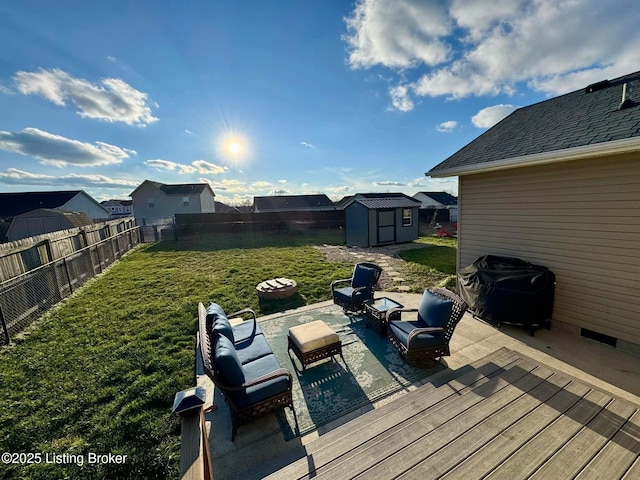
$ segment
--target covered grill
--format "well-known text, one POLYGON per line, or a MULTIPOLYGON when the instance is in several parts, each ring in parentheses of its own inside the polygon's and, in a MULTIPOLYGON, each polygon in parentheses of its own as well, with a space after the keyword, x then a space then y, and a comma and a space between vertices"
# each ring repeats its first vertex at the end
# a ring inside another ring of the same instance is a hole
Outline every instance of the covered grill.
POLYGON ((486 321, 495 324, 515 324, 530 328, 532 337, 536 328, 549 327, 553 309, 555 286, 555 274, 545 267, 537 265, 515 258, 487 255, 478 258, 470 265, 460 270, 458 276, 460 294, 474 314, 486 321))

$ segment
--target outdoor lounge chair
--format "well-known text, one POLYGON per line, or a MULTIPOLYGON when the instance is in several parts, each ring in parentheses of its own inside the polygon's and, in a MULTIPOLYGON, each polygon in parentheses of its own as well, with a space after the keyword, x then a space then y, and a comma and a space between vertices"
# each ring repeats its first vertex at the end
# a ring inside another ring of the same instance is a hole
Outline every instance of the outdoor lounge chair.
POLYGON ((392 344, 396 346, 401 354, 410 365, 423 365, 446 356, 450 355, 449 344, 453 331, 467 309, 467 304, 457 295, 446 289, 438 288, 431 290, 425 290, 418 309, 392 309, 387 312, 388 337, 392 344), (410 312, 417 313, 417 318, 413 320, 390 320, 395 315, 410 312))
POLYGON ((383 270, 377 265, 370 263, 357 263, 354 268, 352 278, 336 280, 331 283, 333 302, 342 307, 346 313, 358 314, 363 313, 363 302, 373 298, 374 294, 374 288, 383 270), (339 288, 340 285, 345 285, 339 288))

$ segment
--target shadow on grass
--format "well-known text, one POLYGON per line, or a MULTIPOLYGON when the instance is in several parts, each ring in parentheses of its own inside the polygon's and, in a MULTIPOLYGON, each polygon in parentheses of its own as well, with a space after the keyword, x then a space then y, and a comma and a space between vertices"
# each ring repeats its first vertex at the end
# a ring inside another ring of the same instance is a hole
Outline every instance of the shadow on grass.
POLYGON ((260 298, 258 300, 261 313, 265 315, 298 308, 306 305, 306 301, 302 295, 298 291, 295 294, 287 298, 281 299, 266 299, 260 298))
POLYGON ((292 247, 327 244, 340 245, 345 243, 345 236, 344 231, 332 231, 328 230, 315 233, 295 232, 267 232, 248 234, 241 234, 227 233, 194 235, 176 240, 166 240, 159 242, 148 249, 149 252, 186 251, 210 251, 234 249, 247 249, 269 247, 292 247))

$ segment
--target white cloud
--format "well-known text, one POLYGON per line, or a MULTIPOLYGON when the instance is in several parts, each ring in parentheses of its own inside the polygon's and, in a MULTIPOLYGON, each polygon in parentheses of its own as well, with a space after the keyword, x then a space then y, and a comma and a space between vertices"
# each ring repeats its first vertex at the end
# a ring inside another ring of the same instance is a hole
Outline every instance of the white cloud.
POLYGON ((197 160, 188 165, 162 159, 151 159, 143 162, 148 166, 160 169, 175 171, 179 174, 189 174, 197 172, 201 174, 215 174, 224 173, 227 169, 226 167, 222 167, 203 160, 197 160))
POLYGON ((305 141, 301 141, 300 144, 301 145, 306 148, 313 149, 316 147, 310 143, 309 143, 305 141))
POLYGON ((398 85, 398 86, 390 88, 389 92, 391 97, 393 109, 405 112, 411 111, 414 107, 414 103, 409 96, 408 91, 408 87, 403 85, 398 85))
POLYGON ((93 84, 84 79, 73 77, 64 71, 59 69, 46 70, 41 69, 37 72, 30 72, 20 71, 15 74, 14 79, 17 89, 24 95, 34 94, 39 95, 59 106, 66 106, 70 101, 79 109, 78 114, 83 117, 94 118, 112 122, 123 122, 130 125, 145 126, 158 120, 152 115, 151 108, 148 103, 148 94, 137 90, 120 79, 112 78, 101 79, 101 85, 93 84))
POLYGON ((34 128, 27 128, 20 132, 0 131, 0 149, 36 158, 42 163, 57 166, 73 165, 78 166, 89 166, 119 164, 136 151, 122 148, 102 142, 96 142, 92 144, 70 139, 34 128))
POLYGON ((458 124, 456 121, 450 120, 451 121, 446 121, 436 126, 436 130, 440 132, 451 132, 456 128, 458 124))
POLYGON ((197 169, 199 173, 204 174, 218 174, 223 173, 228 169, 225 167, 219 166, 215 164, 208 162, 204 160, 197 160, 191 163, 197 169))
MULTIPOLYGON (((351 16, 346 18, 349 61, 352 68, 365 68, 379 65, 400 71, 397 83, 419 96, 444 96, 455 99, 475 95, 515 94, 523 85, 549 95, 556 95, 584 87, 596 81, 634 72, 640 62, 640 10, 634 0, 613 0, 609 2, 598 0, 569 1, 553 0, 493 0, 489 9, 485 0, 450 0, 446 2, 417 2, 410 0, 358 0, 351 16), (410 74, 416 79, 410 85, 405 82, 410 74)), ((399 98, 408 98, 406 92, 399 98)))
POLYGON ((474 125, 479 128, 489 128, 491 127, 506 117, 518 108, 516 106, 508 104, 500 104, 494 106, 488 107, 481 110, 475 115, 471 119, 474 125))
POLYGON ((405 183, 393 181, 376 181, 372 183, 377 186, 407 186, 407 184, 405 183))
POLYGON ((15 93, 14 91, 7 87, 3 85, 0 85, 0 93, 7 95, 14 95, 15 93))
POLYGON ((53 186, 58 187, 62 186, 67 187, 71 186, 84 188, 89 187, 111 188, 136 187, 139 183, 134 181, 115 179, 102 175, 84 175, 72 174, 61 176, 55 176, 32 173, 13 168, 10 168, 4 171, 0 171, 0 183, 7 185, 53 186))
POLYGON ((347 25, 348 33, 344 38, 349 45, 349 64, 355 68, 367 68, 378 64, 394 68, 409 68, 421 63, 429 65, 436 65, 447 60, 451 49, 443 39, 449 34, 453 26, 444 9, 434 2, 419 2, 408 0, 359 0, 351 16, 345 19, 347 25))

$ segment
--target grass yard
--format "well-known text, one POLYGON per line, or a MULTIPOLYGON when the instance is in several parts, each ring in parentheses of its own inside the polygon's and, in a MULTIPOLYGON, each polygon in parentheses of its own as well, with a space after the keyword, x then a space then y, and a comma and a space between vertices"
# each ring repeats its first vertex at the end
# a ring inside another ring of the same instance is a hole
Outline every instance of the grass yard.
POLYGON ((421 286, 420 291, 431 286, 442 286, 454 290, 456 279, 456 263, 457 239, 453 238, 425 237, 420 237, 416 242, 425 244, 425 248, 421 248, 402 251, 398 254, 406 262, 405 267, 415 284, 421 286))
POLYGON ((25 466, 0 466, 0 478, 41 479, 126 479, 177 478, 179 465, 180 422, 169 413, 175 393, 194 384, 194 353, 198 302, 217 301, 229 312, 249 306, 261 314, 330 299, 329 285, 332 280, 350 276, 352 265, 325 262, 322 254, 309 245, 310 241, 327 242, 327 237, 312 239, 300 236, 293 239, 277 237, 268 245, 262 240, 244 237, 231 241, 179 245, 165 242, 136 249, 100 277, 89 283, 33 328, 32 332, 9 347, 0 348, 0 398, 3 406, 0 421, 0 452, 42 452, 42 459, 55 454, 82 455, 86 461, 89 453, 128 455, 124 464, 83 465, 42 463, 25 466), (259 303, 255 290, 257 282, 277 276, 285 276, 298 280, 299 294, 286 303, 259 303), (296 246, 281 246, 285 242, 296 246))
MULTIPOLYGON (((327 262, 321 252, 310 245, 322 243, 344 243, 342 238, 329 235, 318 237, 281 235, 270 237, 211 237, 199 242, 164 242, 137 248, 101 276, 93 280, 36 324, 30 334, 16 340, 12 346, 0 348, 0 452, 41 453, 41 462, 29 465, 0 465, 0 479, 177 479, 179 466, 180 423, 170 412, 175 392, 194 385, 195 335, 197 328, 197 302, 217 301, 228 313, 249 306, 262 315, 330 299, 330 281, 351 276, 352 264, 327 262), (298 282, 299 294, 285 301, 259 302, 254 288, 259 281, 280 276, 292 278, 298 282), (86 464, 90 452, 97 454, 126 454, 125 463, 86 464), (44 462, 65 454, 85 458, 85 465, 44 462)), ((402 253, 411 268, 428 286, 455 273, 455 241, 426 239, 427 247, 402 253)))

